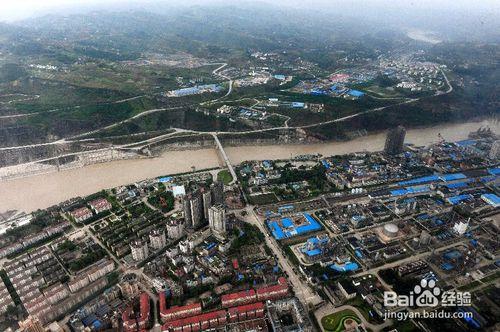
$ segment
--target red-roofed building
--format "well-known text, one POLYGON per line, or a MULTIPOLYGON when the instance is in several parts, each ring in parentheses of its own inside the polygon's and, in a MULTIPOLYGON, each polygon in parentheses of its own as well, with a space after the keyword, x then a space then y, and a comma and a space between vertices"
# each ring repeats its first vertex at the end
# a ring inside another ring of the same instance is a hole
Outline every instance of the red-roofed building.
POLYGON ((149 297, 146 293, 142 293, 140 297, 140 316, 138 320, 138 324, 140 329, 145 329, 148 324, 150 316, 150 301, 149 297))
POLYGON ((286 279, 284 279, 284 283, 283 284, 283 280, 279 280, 277 285, 269 286, 264 287, 257 289, 257 297, 259 301, 273 300, 282 298, 288 295, 288 285, 286 281, 286 279))
POLYGON ((250 319, 260 318, 264 316, 264 306, 263 302, 256 302, 256 303, 235 307, 229 308, 228 310, 229 318, 229 322, 233 323, 242 321, 250 319))
POLYGON ((111 209, 112 207, 111 203, 110 203, 104 198, 98 198, 88 203, 89 205, 94 211, 97 214, 111 209))
POLYGON ((81 207, 70 212, 71 216, 75 219, 76 222, 82 222, 92 217, 93 215, 91 211, 86 207, 81 207))
POLYGON ((224 307, 231 307, 255 302, 257 299, 255 291, 252 289, 248 290, 223 295, 221 299, 223 308, 224 307))
POLYGON ((194 316, 169 322, 165 323, 162 327, 162 332, 192 332, 203 331, 220 327, 224 326, 227 322, 227 314, 225 310, 216 311, 194 316))
POLYGON ((202 308, 200 303, 195 303, 183 306, 175 306, 167 309, 166 304, 166 297, 164 292, 159 293, 160 309, 160 316, 164 322, 175 320, 195 315, 201 314, 202 308))
POLYGON ((125 332, 132 331, 136 331, 137 327, 137 323, 135 317, 131 317, 132 307, 128 307, 123 311, 122 315, 123 325, 123 329, 125 332))
POLYGON ((125 332, 129 332, 146 329, 150 319, 150 301, 149 297, 145 292, 140 295, 139 305, 140 303, 139 315, 134 314, 131 306, 127 307, 122 314, 123 328, 125 332))
POLYGON ((232 261, 233 268, 236 270, 240 269, 239 268, 239 263, 237 259, 235 257, 232 261))

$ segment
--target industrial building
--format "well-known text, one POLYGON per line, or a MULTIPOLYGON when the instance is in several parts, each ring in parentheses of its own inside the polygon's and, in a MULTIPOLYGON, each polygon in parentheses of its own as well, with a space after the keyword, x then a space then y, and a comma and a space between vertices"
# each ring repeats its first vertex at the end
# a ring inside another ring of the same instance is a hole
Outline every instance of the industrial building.
POLYGON ((295 216, 291 218, 287 217, 277 221, 275 220, 268 220, 267 225, 276 239, 280 240, 317 231, 322 229, 321 224, 313 217, 307 213, 302 213, 295 216))

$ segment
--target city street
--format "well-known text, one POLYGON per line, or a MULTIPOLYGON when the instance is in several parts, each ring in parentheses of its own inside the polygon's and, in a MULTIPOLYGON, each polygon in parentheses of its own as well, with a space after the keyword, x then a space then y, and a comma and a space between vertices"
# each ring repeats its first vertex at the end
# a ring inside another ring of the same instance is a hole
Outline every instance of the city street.
POLYGON ((246 208, 247 214, 245 217, 245 221, 258 227, 260 231, 264 234, 266 243, 278 259, 282 267, 288 275, 288 278, 296 295, 306 308, 310 305, 315 306, 323 301, 320 296, 315 293, 306 282, 301 279, 299 275, 295 272, 288 259, 284 256, 278 243, 267 232, 264 225, 260 220, 253 209, 253 205, 246 208))

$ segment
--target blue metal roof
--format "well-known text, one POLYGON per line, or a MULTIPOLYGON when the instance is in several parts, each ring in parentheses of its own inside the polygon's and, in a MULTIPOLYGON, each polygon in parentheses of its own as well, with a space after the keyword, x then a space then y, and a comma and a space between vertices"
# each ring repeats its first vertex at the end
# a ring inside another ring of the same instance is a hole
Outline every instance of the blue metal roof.
POLYGON ((407 191, 404 189, 398 189, 394 190, 391 190, 390 192, 392 196, 401 196, 407 194, 407 191))
POLYGON ((410 194, 421 193, 430 191, 430 187, 427 185, 419 185, 421 186, 417 186, 407 187, 405 188, 408 193, 410 194))
POLYGON ((281 221, 281 223, 284 228, 288 228, 293 226, 293 221, 289 218, 283 218, 281 221))
POLYGON ((297 108, 301 108, 305 107, 305 103, 301 102, 292 102, 292 107, 297 108))
POLYGON ((461 173, 456 173, 454 174, 444 174, 440 176, 440 179, 444 181, 451 181, 456 180, 468 178, 463 174, 461 173))
POLYGON ((308 222, 303 225, 295 227, 293 221, 289 218, 284 218, 279 221, 268 221, 267 223, 274 237, 278 240, 295 236, 322 229, 322 227, 310 214, 304 213, 303 215, 308 222))
POLYGON ((448 189, 452 189, 463 188, 467 186, 467 182, 459 182, 455 183, 450 183, 445 185, 448 189))
POLYGON ((364 95, 365 93, 361 91, 357 90, 349 90, 348 94, 355 97, 360 97, 364 95))
POLYGON ((400 182, 397 184, 403 186, 408 185, 422 184, 424 183, 437 181, 439 180, 439 176, 437 175, 429 175, 431 176, 426 176, 413 179, 405 181, 400 182))
POLYGON ((450 204, 455 205, 456 205, 461 202, 467 200, 469 200, 473 198, 473 196, 469 194, 461 194, 463 195, 459 195, 447 198, 447 200, 450 204))
POLYGON ((337 264, 337 263, 330 265, 330 268, 336 271, 341 272, 345 272, 356 271, 359 267, 359 265, 357 263, 353 262, 347 262, 343 264, 337 264))
POLYGON ((496 206, 500 205, 500 197, 495 194, 483 194, 481 197, 487 201, 489 203, 494 206, 496 206))
POLYGON ((500 167, 496 167, 498 168, 492 168, 488 169, 488 173, 492 175, 500 175, 500 167))
POLYGON ((322 251, 319 249, 311 249, 313 250, 309 250, 305 251, 305 253, 306 255, 311 257, 314 256, 321 254, 322 251))
POLYGON ((463 147, 474 145, 476 142, 476 140, 472 139, 467 139, 469 140, 464 140, 456 142, 454 143, 458 146, 463 147))

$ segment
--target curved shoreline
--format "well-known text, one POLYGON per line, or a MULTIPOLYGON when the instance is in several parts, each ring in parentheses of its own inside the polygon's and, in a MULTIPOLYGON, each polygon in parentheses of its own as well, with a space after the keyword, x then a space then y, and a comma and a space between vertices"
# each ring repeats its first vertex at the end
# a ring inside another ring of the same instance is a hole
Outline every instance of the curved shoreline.
MULTIPOLYGON (((203 148, 198 150, 191 150, 169 151, 156 158, 140 159, 128 159, 108 162, 52 173, 8 180, 0 182, 0 213, 9 210, 18 210, 28 212, 48 207, 77 196, 85 196, 101 190, 131 183, 148 178, 191 171, 193 166, 198 170, 219 167, 220 161, 215 149, 209 148, 203 148)), ((284 159, 303 154, 315 154, 319 153, 326 156, 366 151, 370 152, 382 150, 385 140, 385 132, 375 133, 344 142, 334 142, 307 144, 226 147, 224 148, 232 164, 237 164, 246 160, 284 159)), ((439 140, 438 134, 448 141, 454 141, 467 138, 469 133, 487 125, 496 133, 500 133, 500 122, 493 120, 484 120, 477 122, 468 122, 460 124, 452 124, 407 130, 406 142, 418 145, 427 145, 439 140)))

